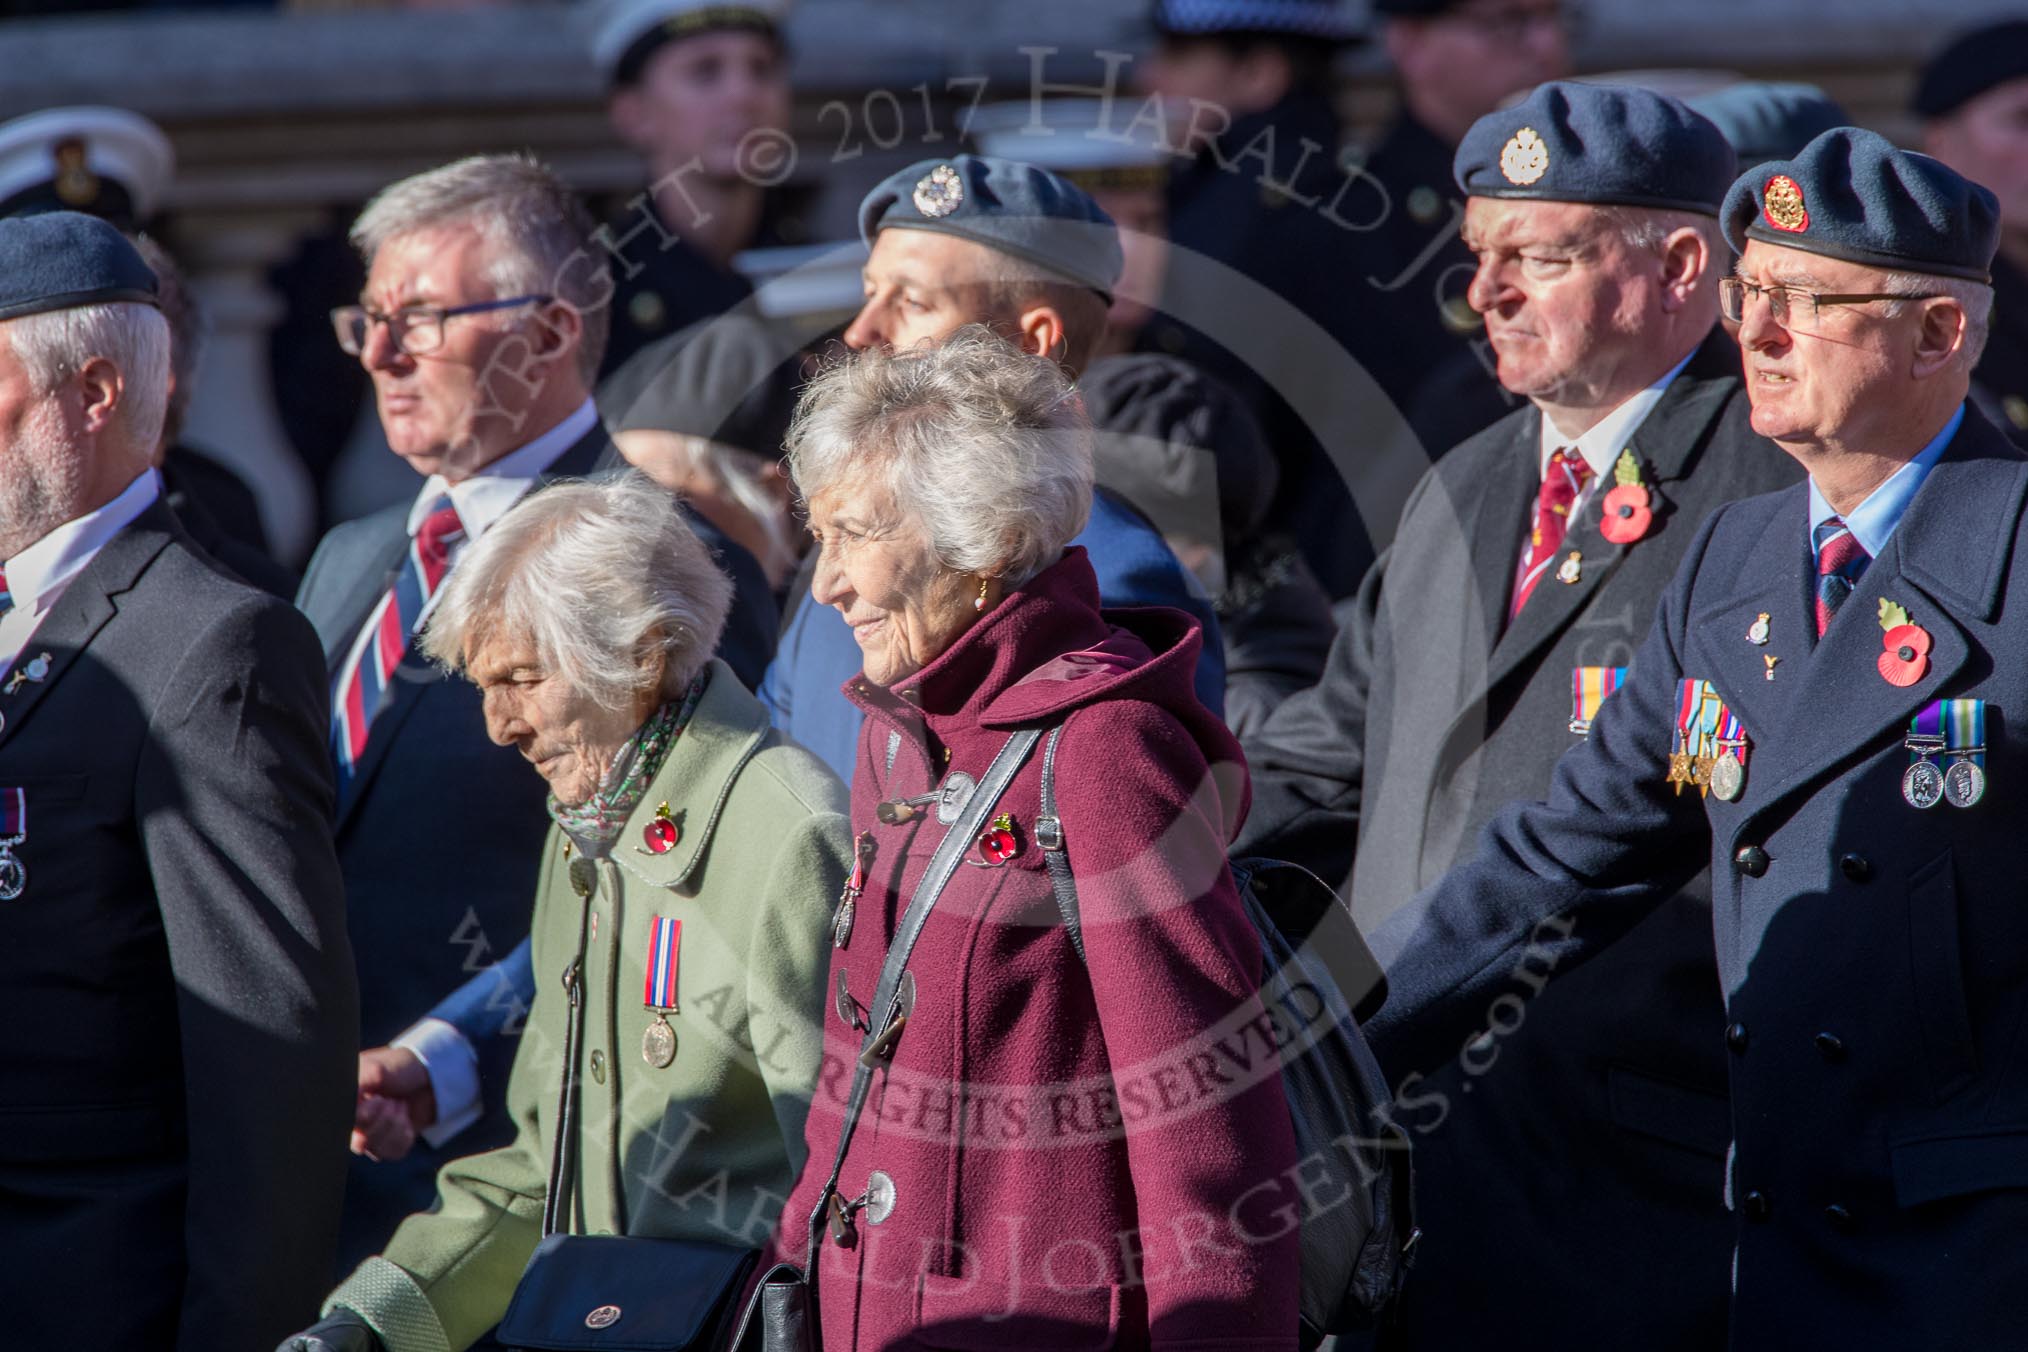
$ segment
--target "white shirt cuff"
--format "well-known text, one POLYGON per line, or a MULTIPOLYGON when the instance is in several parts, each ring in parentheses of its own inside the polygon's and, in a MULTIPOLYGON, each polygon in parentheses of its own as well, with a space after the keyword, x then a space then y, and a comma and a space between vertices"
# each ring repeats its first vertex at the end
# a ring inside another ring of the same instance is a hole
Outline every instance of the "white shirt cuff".
POLYGON ((419 1133, 430 1146, 438 1149, 479 1118, 482 1109, 476 1053, 467 1040, 451 1023, 427 1016, 392 1040, 390 1045, 410 1050, 421 1060, 431 1080, 437 1115, 435 1124, 419 1133))

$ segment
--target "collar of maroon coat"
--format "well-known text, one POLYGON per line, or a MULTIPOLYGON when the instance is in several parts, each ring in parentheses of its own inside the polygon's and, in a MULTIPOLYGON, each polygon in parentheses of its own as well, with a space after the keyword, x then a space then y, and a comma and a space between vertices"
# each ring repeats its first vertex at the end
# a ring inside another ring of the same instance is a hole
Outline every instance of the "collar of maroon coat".
POLYGON ((845 685, 846 696, 869 712, 909 709, 933 719, 964 713, 983 726, 1009 728, 1044 720, 1061 721, 1071 710, 1103 699, 1124 696, 1147 699, 1181 713, 1197 705, 1191 682, 1202 640, 1199 624, 1185 613, 1161 606, 1101 610, 1097 581, 1082 546, 1070 546, 1059 561, 1009 593, 945 651, 912 676, 884 690, 859 677, 845 685))

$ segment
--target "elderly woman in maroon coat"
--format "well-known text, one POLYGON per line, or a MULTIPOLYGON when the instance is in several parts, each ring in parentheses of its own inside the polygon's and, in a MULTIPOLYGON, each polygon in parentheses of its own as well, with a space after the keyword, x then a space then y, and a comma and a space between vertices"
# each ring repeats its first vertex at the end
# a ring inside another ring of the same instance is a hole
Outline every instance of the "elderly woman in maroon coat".
POLYGON ((1062 727, 1054 768, 1063 848, 1076 881, 1084 958, 1061 921, 1036 823, 1044 755, 1031 755, 932 911, 911 956, 914 1008, 877 1073, 840 1175, 836 1225, 823 1225, 815 1283, 824 1352, 926 1348, 1294 1348, 1298 1337, 1295 1145, 1259 992, 1260 943, 1243 916, 1223 854, 1247 807, 1246 775, 1237 743, 1191 693, 1201 635, 1188 616, 1164 609, 1101 612, 1092 568, 1071 540, 1089 512, 1093 470, 1084 410, 1056 367, 972 328, 933 349, 864 353, 822 375, 804 392, 789 457, 821 551, 812 594, 847 618, 862 649, 865 673, 846 692, 866 713, 851 804, 864 878, 849 921, 836 924, 824 1069, 807 1128, 808 1165, 783 1215, 782 1255, 799 1262, 840 1129, 876 983, 896 925, 946 828, 921 800, 959 772, 978 780, 1014 729, 1062 727))

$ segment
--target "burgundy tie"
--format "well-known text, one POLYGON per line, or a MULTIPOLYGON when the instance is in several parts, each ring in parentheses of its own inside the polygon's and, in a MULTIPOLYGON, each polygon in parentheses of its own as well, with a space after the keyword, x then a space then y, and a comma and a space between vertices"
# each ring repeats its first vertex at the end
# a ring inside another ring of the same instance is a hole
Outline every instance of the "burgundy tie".
POLYGON ((1593 475, 1589 466, 1574 448, 1559 447, 1552 452, 1538 495, 1531 532, 1514 589, 1509 619, 1517 616, 1559 551, 1566 535, 1572 506, 1593 475))
POLYGON ((1816 553, 1818 578, 1816 586, 1815 617, 1817 637, 1823 637, 1835 612, 1851 592, 1871 557, 1841 519, 1834 515, 1819 524, 1813 532, 1813 542, 1816 553))

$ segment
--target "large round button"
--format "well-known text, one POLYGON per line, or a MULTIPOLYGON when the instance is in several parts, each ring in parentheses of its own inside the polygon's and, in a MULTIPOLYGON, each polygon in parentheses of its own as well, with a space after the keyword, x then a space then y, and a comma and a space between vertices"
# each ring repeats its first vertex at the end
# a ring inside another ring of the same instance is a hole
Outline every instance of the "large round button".
POLYGON ((1765 1194, 1758 1190, 1752 1190, 1745 1195, 1742 1202, 1742 1213, 1747 1220, 1754 1222, 1763 1222, 1769 1217, 1771 1207, 1769 1200, 1765 1194))
POLYGON ((1734 1022, 1725 1029, 1725 1039, 1727 1047, 1736 1054, 1743 1054, 1747 1049, 1749 1042, 1749 1034, 1747 1026, 1742 1022, 1734 1022))
POLYGON ((1824 1216, 1828 1223, 1841 1232, 1849 1232, 1855 1227, 1855 1219, 1849 1209, 1842 1205, 1836 1203, 1824 1207, 1824 1216))
POLYGON ((1814 1037, 1814 1044, 1825 1060, 1833 1062, 1843 1061, 1847 1054, 1845 1045, 1840 1038, 1828 1032, 1821 1032, 1814 1037))
POLYGON ((605 1059, 602 1051, 595 1049, 589 1055, 590 1072, 595 1083, 604 1084, 606 1075, 605 1066, 605 1059))
POLYGON ((1741 848, 1735 855, 1734 862, 1738 871, 1749 877, 1758 878, 1765 874, 1770 864, 1770 857, 1764 849, 1757 845, 1749 845, 1741 848))
POLYGON ((1872 875, 1873 868, 1870 862, 1861 855, 1854 853, 1846 853, 1839 859, 1839 868, 1845 878, 1855 883, 1868 881, 1872 875))

